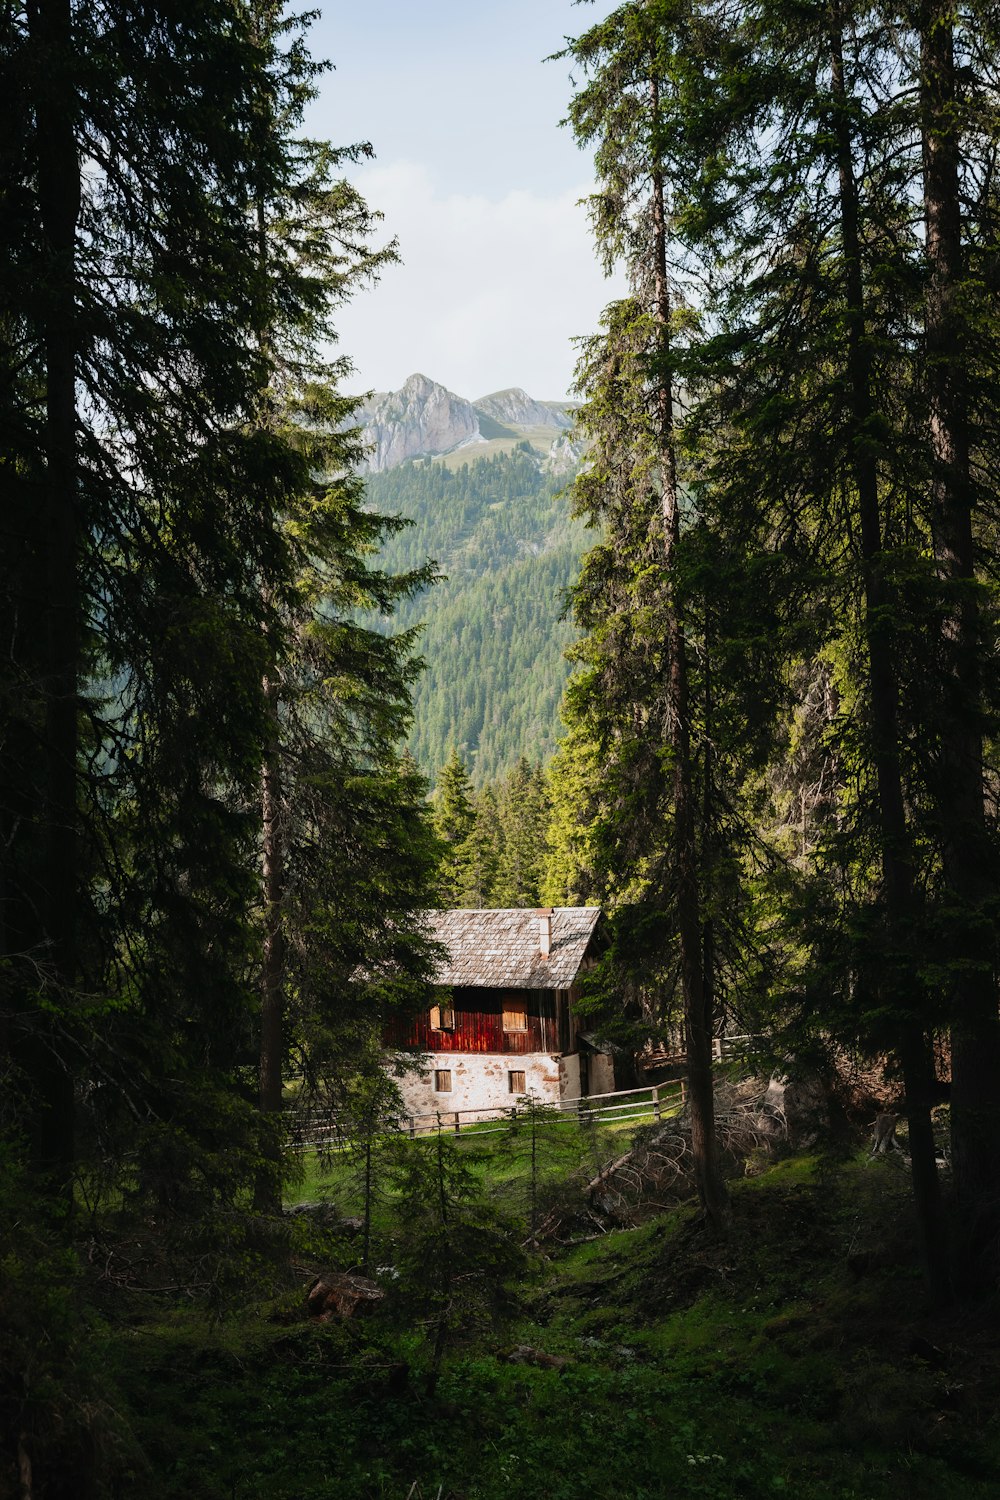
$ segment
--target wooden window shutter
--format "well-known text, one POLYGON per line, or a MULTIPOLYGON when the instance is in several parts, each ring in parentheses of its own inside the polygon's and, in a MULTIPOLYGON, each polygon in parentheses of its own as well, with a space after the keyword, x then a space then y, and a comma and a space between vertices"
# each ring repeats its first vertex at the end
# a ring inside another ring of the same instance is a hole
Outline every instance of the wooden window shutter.
POLYGON ((443 1093, 452 1091, 452 1079, 451 1070, 440 1069, 435 1071, 434 1076, 434 1091, 443 1093))
POLYGON ((523 1032, 528 1030, 526 1003, 515 998, 504 1001, 502 1016, 503 1031, 508 1032, 523 1032))
POLYGON ((512 1094, 524 1094, 526 1091, 526 1083, 525 1072, 522 1070, 511 1070, 508 1075, 509 1081, 509 1092, 512 1094))

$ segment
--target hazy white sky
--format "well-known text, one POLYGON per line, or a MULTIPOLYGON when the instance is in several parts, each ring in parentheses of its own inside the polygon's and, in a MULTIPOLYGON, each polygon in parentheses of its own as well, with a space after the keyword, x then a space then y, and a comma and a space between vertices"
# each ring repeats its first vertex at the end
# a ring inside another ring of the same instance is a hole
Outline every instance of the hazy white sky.
POLYGON ((397 389, 408 375, 419 370, 468 398, 518 384, 540 399, 559 399, 569 391, 576 356, 571 339, 595 330, 602 307, 621 290, 604 279, 593 253, 585 209, 577 205, 592 185, 592 165, 560 123, 572 94, 569 61, 542 61, 613 8, 609 0, 580 4, 565 0, 321 0, 322 12, 310 35, 313 54, 333 61, 335 70, 323 76, 308 128, 336 144, 370 140, 378 158, 352 173, 371 206, 383 212, 385 236, 398 238, 403 265, 387 269, 378 288, 363 292, 340 316, 341 347, 357 365, 356 388, 397 389))

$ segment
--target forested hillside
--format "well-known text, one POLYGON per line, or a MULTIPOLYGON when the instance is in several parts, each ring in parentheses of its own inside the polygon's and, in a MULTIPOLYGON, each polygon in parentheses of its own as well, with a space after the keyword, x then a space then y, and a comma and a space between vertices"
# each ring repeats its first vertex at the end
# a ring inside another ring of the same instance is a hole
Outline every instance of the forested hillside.
POLYGON ((550 756, 555 745, 560 697, 569 671, 563 653, 576 632, 562 617, 564 593, 576 576, 588 536, 583 524, 571 519, 563 481, 543 473, 537 456, 526 442, 514 452, 480 459, 451 471, 435 460, 417 460, 366 479, 367 503, 379 513, 407 516, 414 524, 387 539, 380 559, 387 572, 406 572, 432 558, 443 576, 437 584, 406 601, 393 616, 393 629, 423 625, 419 646, 428 668, 414 687, 414 724, 409 747, 425 772, 436 773, 453 747, 461 753, 477 783, 509 770, 522 755, 533 761, 550 756))

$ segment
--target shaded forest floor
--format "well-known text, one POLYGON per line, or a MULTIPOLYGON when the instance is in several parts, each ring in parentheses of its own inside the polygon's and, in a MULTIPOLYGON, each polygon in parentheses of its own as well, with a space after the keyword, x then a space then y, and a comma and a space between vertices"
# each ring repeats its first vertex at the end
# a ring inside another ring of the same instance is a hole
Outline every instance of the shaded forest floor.
POLYGON ((468 1328, 450 1350, 434 1397, 425 1393, 429 1350, 425 1330, 386 1309, 363 1322, 307 1322, 301 1291, 210 1326, 195 1312, 137 1319, 109 1343, 109 1374, 123 1397, 132 1475, 121 1491, 159 1500, 405 1500, 409 1493, 460 1500, 663 1500, 747 1500, 793 1492, 804 1500, 987 1500, 1000 1482, 1000 1354, 995 1303, 946 1314, 926 1312, 915 1258, 907 1176, 894 1162, 795 1158, 734 1186, 732 1236, 723 1246, 708 1242, 690 1205, 654 1214, 636 1229, 613 1232, 533 1261, 504 1323, 468 1328))

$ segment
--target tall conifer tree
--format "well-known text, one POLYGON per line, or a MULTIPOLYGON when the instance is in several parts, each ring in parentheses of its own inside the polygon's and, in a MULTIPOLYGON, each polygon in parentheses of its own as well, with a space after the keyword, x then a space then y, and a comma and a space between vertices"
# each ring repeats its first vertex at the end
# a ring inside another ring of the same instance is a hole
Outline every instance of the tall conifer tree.
MULTIPOLYGON (((571 44, 568 54, 586 69, 588 79, 571 102, 570 121, 580 142, 597 144, 596 165, 601 187, 592 201, 594 231, 607 265, 624 256, 634 289, 633 301, 617 306, 606 320, 607 336, 591 348, 581 387, 589 397, 581 418, 595 448, 595 463, 578 487, 580 509, 609 527, 608 547, 633 549, 625 590, 638 596, 623 605, 633 619, 607 623, 639 641, 649 622, 635 630, 636 611, 655 611, 658 635, 642 646, 647 668, 655 674, 659 698, 637 736, 638 753, 651 763, 650 802, 658 805, 654 788, 669 780, 671 885, 688 1060, 693 1145, 699 1193, 707 1218, 718 1232, 725 1226, 728 1202, 717 1156, 712 1068, 712 985, 706 970, 705 934, 693 749, 689 628, 678 558, 681 529, 675 412, 677 308, 668 273, 670 109, 666 100, 675 83, 675 61, 693 19, 689 6, 682 4, 628 4, 571 44)), ((590 563, 579 592, 581 624, 593 623, 606 610, 592 600, 598 568, 590 563)))

